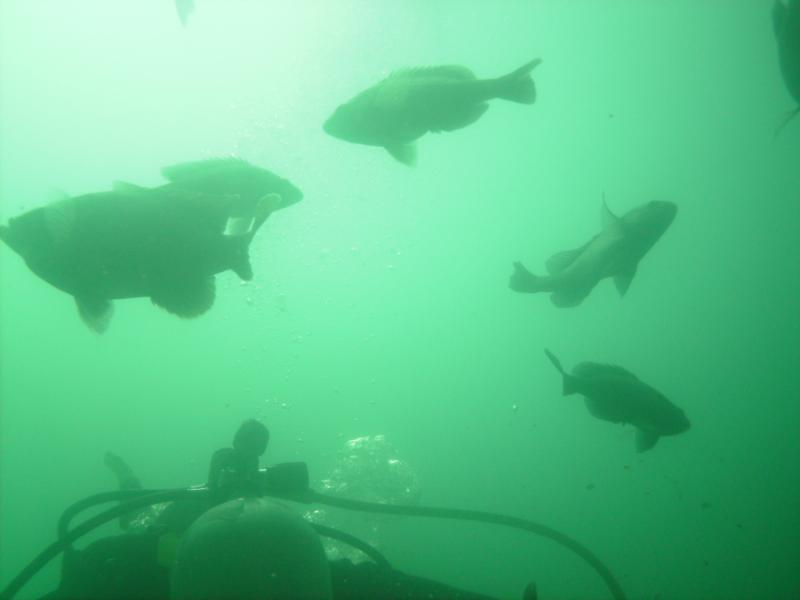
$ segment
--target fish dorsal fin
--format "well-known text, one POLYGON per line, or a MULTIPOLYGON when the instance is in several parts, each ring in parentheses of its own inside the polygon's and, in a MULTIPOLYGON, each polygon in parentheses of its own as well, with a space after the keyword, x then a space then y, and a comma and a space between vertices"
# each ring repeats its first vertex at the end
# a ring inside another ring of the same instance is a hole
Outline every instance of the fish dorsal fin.
POLYGON ((441 66, 419 67, 397 70, 389 75, 389 79, 399 79, 403 78, 412 79, 443 79, 457 81, 468 81, 477 79, 472 71, 465 67, 458 65, 445 65, 441 66))
POLYGON ((607 228, 620 224, 620 218, 611 211, 606 201, 605 193, 603 193, 602 201, 601 216, 601 220, 603 228, 607 228))
POLYGON ((164 178, 173 183, 179 183, 196 179, 233 166, 240 166, 250 167, 250 164, 242 159, 234 157, 218 158, 176 164, 162 168, 161 173, 164 178))
POLYGON ((659 435, 650 431, 637 428, 636 431, 636 451, 640 453, 653 448, 659 439, 659 435))
POLYGON ((578 258, 585 248, 585 245, 577 249, 569 250, 556 253, 547 259, 545 266, 549 274, 556 275, 564 271, 578 258))
POLYGON ((392 146, 386 146, 386 150, 398 161, 408 166, 416 166, 417 156, 416 144, 411 143, 409 144, 403 144, 392 146))
POLYGON ((637 267, 637 263, 633 263, 633 264, 625 268, 613 276, 615 286, 621 298, 624 297, 636 273, 637 267))
POLYGON ((638 381, 638 379, 634 374, 620 366, 591 362, 584 362, 579 364, 573 369, 573 373, 577 376, 586 378, 605 377, 609 376, 623 378, 638 381))
POLYGON ((784 5, 783 0, 775 0, 772 11, 773 30, 776 36, 780 36, 785 21, 787 9, 786 5, 784 5))
POLYGON ((120 181, 114 181, 112 184, 112 190, 116 192, 125 193, 139 193, 147 191, 147 188, 142 187, 128 182, 120 181))

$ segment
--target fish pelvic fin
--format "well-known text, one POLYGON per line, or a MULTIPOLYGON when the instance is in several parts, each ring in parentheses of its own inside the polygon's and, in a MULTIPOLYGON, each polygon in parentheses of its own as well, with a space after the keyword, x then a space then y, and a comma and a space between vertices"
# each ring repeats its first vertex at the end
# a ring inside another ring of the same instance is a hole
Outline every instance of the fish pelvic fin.
POLYGON ((536 293, 542 291, 541 278, 531 273, 521 262, 518 261, 513 263, 514 269, 509 281, 509 286, 513 291, 521 293, 536 293))
POLYGON ((786 113, 779 123, 774 134, 776 139, 783 130, 800 112, 800 104, 798 107, 786 113))
POLYGON ((416 144, 410 143, 408 144, 401 144, 390 146, 386 146, 385 148, 390 154, 393 157, 404 165, 412 167, 416 165, 417 161, 417 149, 416 144))
POLYGON ((74 297, 79 311, 81 318, 88 327, 98 334, 104 333, 108 327, 113 314, 113 304, 110 300, 103 298, 91 296, 74 297))
POLYGON ((636 431, 636 437, 635 441, 637 453, 641 453, 654 447, 659 438, 659 435, 653 432, 637 428, 636 431))
POLYGON ((215 278, 211 276, 190 276, 182 278, 168 279, 158 283, 151 292, 151 301, 156 305, 181 318, 193 318, 201 315, 212 307, 215 299, 215 278))
POLYGON ((509 74, 498 79, 499 86, 498 90, 497 97, 514 102, 525 104, 533 104, 536 99, 536 90, 534 82, 530 75, 531 71, 543 61, 538 58, 531 61, 509 74))

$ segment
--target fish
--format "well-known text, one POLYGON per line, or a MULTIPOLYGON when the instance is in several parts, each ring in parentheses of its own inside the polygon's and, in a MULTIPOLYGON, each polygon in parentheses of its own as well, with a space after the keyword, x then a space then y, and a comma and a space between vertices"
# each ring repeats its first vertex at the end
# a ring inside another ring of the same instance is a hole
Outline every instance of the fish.
POLYGON ((497 98, 523 104, 533 104, 536 98, 536 88, 529 73, 542 62, 538 57, 509 74, 498 78, 479 80, 468 67, 449 65, 405 69, 396 71, 377 84, 363 91, 347 102, 339 106, 323 125, 323 130, 331 136, 348 142, 385 148, 395 159, 408 166, 415 165, 417 153, 415 141, 428 132, 445 132, 463 128, 477 121, 489 109, 488 101, 497 98))
POLYGON ((788 4, 782 0, 775 0, 772 12, 773 28, 777 43, 780 69, 787 89, 797 104, 797 107, 788 113, 776 130, 776 136, 795 117, 800 113, 800 0, 788 0, 788 4))
POLYGON ((114 183, 112 190, 65 198, 10 219, 8 225, 0 226, 0 239, 23 259, 32 272, 48 283, 74 297, 81 318, 95 332, 104 333, 113 315, 113 300, 144 297, 171 313, 184 318, 196 317, 211 309, 215 299, 215 274, 230 270, 247 282, 254 276, 249 258, 249 246, 259 228, 272 213, 300 200, 303 194, 291 183, 265 170, 237 159, 214 159, 175 165, 161 170, 169 183, 151 189, 123 182, 114 183))
POLYGON ((619 366, 590 362, 583 362, 577 365, 570 374, 565 371, 559 359, 550 351, 545 348, 545 354, 563 377, 563 395, 581 394, 591 415, 596 418, 614 423, 631 424, 636 428, 636 450, 640 453, 653 448, 662 436, 678 435, 689 430, 690 423, 684 411, 670 401, 660 392, 642 381, 631 372, 619 366))
POLYGON ((669 227, 677 214, 677 204, 665 201, 652 201, 633 209, 621 217, 617 216, 610 211, 604 199, 602 207, 605 226, 599 234, 579 248, 554 254, 546 261, 547 276, 535 276, 520 261, 514 262, 514 270, 508 285, 514 292, 531 293, 550 292, 553 304, 559 308, 579 306, 601 279, 612 277, 620 297, 624 297, 636 273, 640 261, 669 227))
POLYGON ((194 0, 175 0, 175 6, 180 20, 182 25, 186 27, 189 19, 191 15, 195 10, 195 5, 194 0))

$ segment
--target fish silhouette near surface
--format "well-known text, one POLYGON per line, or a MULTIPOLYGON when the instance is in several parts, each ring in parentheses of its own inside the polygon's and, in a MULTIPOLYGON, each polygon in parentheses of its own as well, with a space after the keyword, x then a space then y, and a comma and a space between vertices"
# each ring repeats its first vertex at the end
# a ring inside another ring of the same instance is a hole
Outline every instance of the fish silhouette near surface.
POLYGON ((630 424, 636 427, 636 452, 643 452, 652 448, 662 436, 678 435, 690 429, 690 423, 684 412, 659 392, 639 379, 629 371, 618 366, 589 362, 584 362, 577 365, 570 374, 564 370, 558 358, 548 350, 544 352, 563 377, 563 395, 580 394, 584 396, 586 405, 591 415, 599 419, 615 423, 630 424))
POLYGON ((777 40, 780 69, 787 89, 797 104, 796 108, 789 112, 778 128, 778 134, 796 115, 800 114, 800 0, 788 0, 788 4, 781 0, 776 0, 772 11, 774 33, 777 40))
POLYGON ((580 248, 558 253, 550 257, 546 263, 548 276, 536 276, 526 269, 521 262, 514 263, 514 271, 510 280, 510 288, 516 292, 527 293, 550 292, 552 302, 559 307, 572 307, 580 304, 602 278, 612 277, 621 297, 625 295, 633 279, 640 261, 671 224, 677 212, 677 207, 673 202, 653 201, 633 209, 621 217, 614 215, 603 202, 603 213, 605 225, 601 232, 580 248))
POLYGON ((381 82, 363 91, 346 103, 338 107, 323 126, 324 131, 334 137, 353 143, 382 147, 403 164, 412 165, 416 162, 416 140, 429 132, 453 131, 467 126, 478 120, 489 109, 488 101, 497 98, 524 104, 532 104, 536 97, 536 88, 529 74, 542 60, 536 59, 507 75, 498 78, 480 80, 466 67, 453 65, 406 69, 394 72, 381 82))
POLYGON ((189 19, 191 15, 195 10, 195 5, 193 0, 175 0, 175 6, 180 20, 183 26, 187 26, 189 19))
POLYGON ((12 218, 7 226, 0 226, 0 238, 21 257, 35 274, 50 284, 74 297, 83 321, 94 330, 101 333, 107 328, 113 312, 112 300, 149 296, 153 303, 178 316, 188 318, 198 316, 210 309, 215 299, 215 274, 231 269, 243 280, 251 279, 253 274, 249 258, 249 246, 259 228, 273 212, 300 200, 303 194, 290 183, 265 170, 236 159, 221 159, 181 164, 162 170, 169 183, 155 188, 144 188, 124 183, 116 183, 113 190, 67 198, 12 218))

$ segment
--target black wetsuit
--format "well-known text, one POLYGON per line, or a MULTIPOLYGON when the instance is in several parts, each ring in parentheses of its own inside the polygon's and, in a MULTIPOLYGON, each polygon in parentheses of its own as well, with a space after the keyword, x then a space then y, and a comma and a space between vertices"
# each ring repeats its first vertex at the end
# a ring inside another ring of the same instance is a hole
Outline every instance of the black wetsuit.
MULTIPOLYGON (((159 535, 154 533, 116 535, 96 541, 83 550, 73 550, 64 555, 60 588, 41 599, 43 600, 169 600, 170 570, 157 562, 159 535)), ((379 599, 386 600, 493 600, 488 596, 467 592, 427 579, 408 575, 367 562, 355 564, 348 560, 330 561, 333 600, 379 599)))

